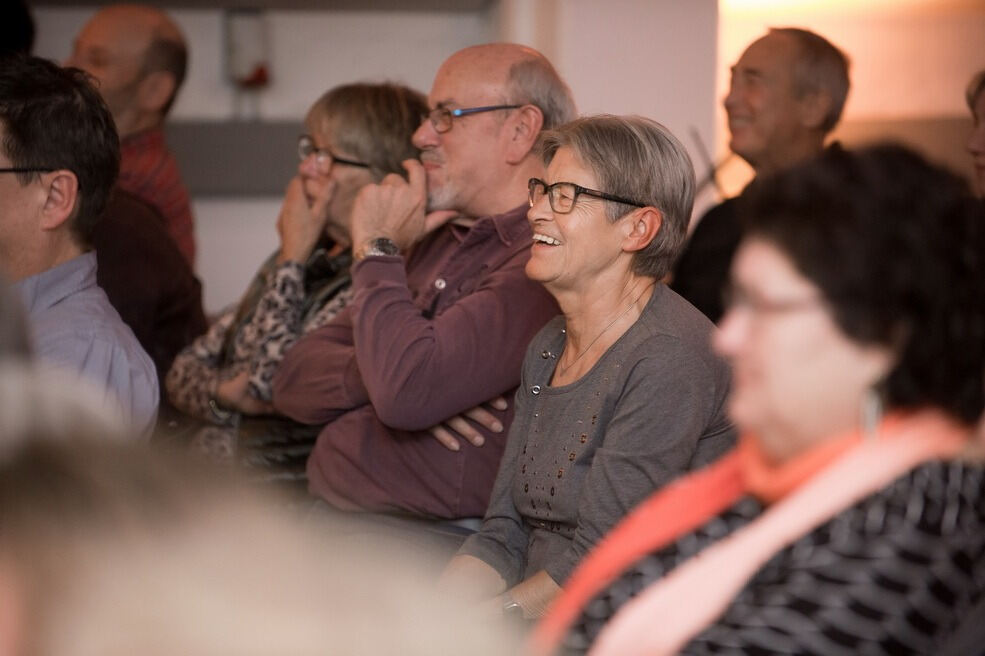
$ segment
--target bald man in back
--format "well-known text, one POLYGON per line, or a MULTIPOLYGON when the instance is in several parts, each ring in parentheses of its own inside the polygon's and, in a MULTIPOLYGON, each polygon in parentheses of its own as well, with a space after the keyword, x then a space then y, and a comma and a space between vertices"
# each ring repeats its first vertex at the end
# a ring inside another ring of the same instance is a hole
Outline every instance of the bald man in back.
POLYGON ((99 90, 111 111, 121 142, 121 163, 119 185, 156 208, 165 219, 167 230, 192 268, 195 254, 194 227, 188 193, 181 179, 177 164, 164 141, 163 122, 185 77, 188 55, 184 37, 170 17, 159 9, 138 5, 112 5, 99 10, 80 31, 66 65, 81 68, 96 78, 99 90))

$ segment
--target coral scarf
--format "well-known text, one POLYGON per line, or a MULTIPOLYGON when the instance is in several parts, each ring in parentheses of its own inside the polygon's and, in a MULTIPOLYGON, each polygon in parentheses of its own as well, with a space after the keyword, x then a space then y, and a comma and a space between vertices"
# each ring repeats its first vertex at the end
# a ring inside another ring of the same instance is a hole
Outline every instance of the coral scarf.
POLYGON ((926 412, 915 415, 888 419, 880 425, 877 438, 866 440, 856 431, 837 436, 782 466, 771 466, 764 458, 755 439, 745 436, 735 450, 706 469, 686 477, 656 493, 620 524, 576 570, 564 591, 532 636, 530 646, 532 653, 545 654, 554 650, 588 601, 640 557, 664 547, 682 535, 693 531, 749 493, 773 504, 760 518, 683 564, 626 605, 599 637, 592 653, 607 654, 642 653, 673 654, 722 613, 741 588, 772 555, 833 516, 926 460, 953 455, 964 446, 968 432, 937 413, 926 412), (661 617, 662 632, 653 632, 653 617, 661 617))

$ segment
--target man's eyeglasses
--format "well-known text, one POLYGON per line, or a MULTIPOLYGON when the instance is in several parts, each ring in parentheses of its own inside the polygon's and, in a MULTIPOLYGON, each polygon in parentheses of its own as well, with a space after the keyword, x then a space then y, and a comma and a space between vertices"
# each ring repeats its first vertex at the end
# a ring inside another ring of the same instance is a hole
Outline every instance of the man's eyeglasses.
POLYGON ((558 214, 565 214, 571 212, 578 198, 582 194, 637 207, 644 207, 648 205, 595 190, 589 189, 571 182, 559 182, 549 185, 539 178, 530 178, 528 182, 528 199, 531 207, 538 203, 543 196, 547 195, 551 209, 558 214))
POLYGON ((330 150, 319 148, 312 137, 308 135, 301 135, 298 139, 298 156, 302 162, 314 153, 316 164, 323 173, 327 173, 335 163, 364 168, 370 168, 369 164, 343 158, 333 154, 330 150))
POLYGON ((469 108, 464 108, 450 109, 443 107, 439 107, 432 110, 422 117, 422 120, 429 120, 436 132, 441 133, 448 132, 451 128, 453 123, 453 119, 468 115, 492 111, 520 108, 524 105, 498 105, 469 108))

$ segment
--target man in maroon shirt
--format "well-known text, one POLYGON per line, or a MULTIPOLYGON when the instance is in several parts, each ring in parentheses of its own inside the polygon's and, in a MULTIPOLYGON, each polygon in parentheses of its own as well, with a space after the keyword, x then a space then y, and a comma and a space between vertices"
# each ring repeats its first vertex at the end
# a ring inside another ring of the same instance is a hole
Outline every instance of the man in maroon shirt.
MULTIPOLYGON (((326 423, 307 464, 310 492, 342 510, 396 511, 429 517, 452 518, 483 515, 505 441, 505 434, 483 429, 484 445, 463 441, 456 451, 441 444, 426 429, 516 387, 527 343, 557 310, 551 295, 524 275, 532 236, 526 217, 526 181, 545 172, 534 149, 540 132, 572 119, 575 113, 569 90, 542 54, 518 45, 493 44, 468 48, 453 55, 439 68, 428 100, 432 108, 412 139, 422 151, 421 162, 407 160, 408 182, 394 174, 362 190, 354 205, 351 230, 354 246, 353 301, 334 322, 304 337, 288 353, 274 379, 274 407, 289 417, 308 424, 326 423)), ((499 416, 505 425, 512 416, 512 407, 499 416)))
POLYGON ((184 38, 174 22, 162 10, 138 5, 112 5, 99 10, 81 30, 66 65, 81 68, 95 77, 100 91, 112 114, 121 142, 121 158, 119 186, 155 207, 165 219, 165 227, 192 268, 195 254, 194 228, 188 193, 181 179, 177 164, 164 141, 163 122, 184 79, 187 63, 187 50, 184 38))

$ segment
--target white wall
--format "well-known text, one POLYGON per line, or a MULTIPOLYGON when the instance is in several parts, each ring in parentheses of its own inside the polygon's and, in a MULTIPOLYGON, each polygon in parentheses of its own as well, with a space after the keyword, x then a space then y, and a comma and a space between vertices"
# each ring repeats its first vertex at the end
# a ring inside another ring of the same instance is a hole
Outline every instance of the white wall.
MULTIPOLYGON (((329 87, 355 80, 390 80, 404 83, 426 92, 437 67, 450 53, 469 45, 494 39, 492 20, 488 14, 428 12, 270 11, 267 18, 272 83, 259 97, 259 119, 301 121, 310 104, 329 87)), ((278 245, 274 227, 280 198, 248 198, 193 198, 198 248, 197 271, 203 282, 206 311, 212 313, 238 299, 260 262, 278 245)), ((223 51, 223 12, 219 10, 174 10, 169 10, 190 43, 191 61, 187 80, 172 111, 171 120, 228 120, 235 116, 234 88, 225 78, 223 51)), ((69 55, 74 36, 97 8, 92 6, 79 8, 39 8, 34 11, 38 27, 35 54, 61 61, 69 55)))
MULTIPOLYGON (((547 54, 571 88, 581 113, 639 114, 657 120, 669 128, 688 149, 700 179, 707 169, 692 133, 697 133, 708 152, 713 151, 715 142, 715 76, 718 7, 716 0, 606 0, 501 0, 500 31, 504 39, 527 43, 547 54)), ((696 198, 695 207, 698 215, 716 198, 710 191, 696 198)))
MULTIPOLYGON (((491 18, 485 14, 420 12, 267 11, 271 83, 260 95, 259 119, 301 119, 311 103, 329 87, 359 79, 397 81, 426 91, 439 64, 456 49, 493 38, 491 18)), ((234 117, 234 87, 225 78, 223 47, 223 11, 175 9, 168 11, 189 39, 191 56, 188 77, 172 112, 172 120, 222 120, 234 117)), ((75 34, 97 8, 93 6, 81 8, 40 8, 34 11, 38 26, 36 55, 62 60, 68 56, 75 34)))
POLYGON ((246 289, 248 282, 260 265, 279 245, 275 226, 281 202, 281 198, 253 197, 239 199, 217 198, 197 198, 193 200, 193 211, 196 218, 196 237, 199 249, 197 270, 203 284, 203 301, 207 313, 213 313, 239 299, 246 289))
MULTIPOLYGON (((570 85, 582 112, 637 113, 659 120, 676 133, 691 152, 699 172, 704 169, 689 132, 693 125, 711 149, 714 132, 714 80, 717 6, 715 0, 499 0, 492 11, 481 13, 297 11, 268 11, 272 85, 259 97, 259 118, 300 120, 310 103, 328 87, 357 79, 396 80, 427 91, 438 65, 451 53, 468 45, 495 40, 520 41, 544 51, 570 85)), ((276 245, 275 221, 280 199, 275 198, 194 198, 199 252, 197 269, 205 288, 206 311, 212 312, 237 299, 260 262, 276 245)), ((173 110, 173 120, 226 120, 234 116, 234 92, 223 73, 221 10, 169 10, 189 38, 192 59, 188 79, 173 110)), ((69 54, 73 37, 96 8, 39 8, 34 12, 39 27, 35 54, 60 60, 69 54)))

